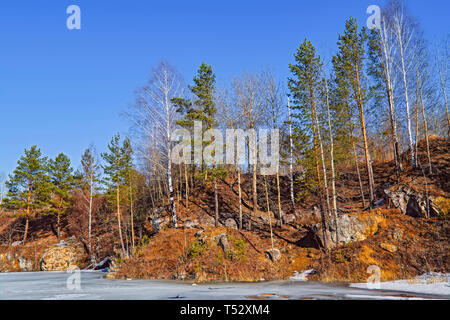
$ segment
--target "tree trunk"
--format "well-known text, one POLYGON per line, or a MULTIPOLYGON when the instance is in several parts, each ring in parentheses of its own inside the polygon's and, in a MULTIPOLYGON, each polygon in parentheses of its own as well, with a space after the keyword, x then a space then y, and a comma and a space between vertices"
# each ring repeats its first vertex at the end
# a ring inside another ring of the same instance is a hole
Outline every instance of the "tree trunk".
POLYGON ((363 208, 365 208, 365 199, 362 182, 360 173, 358 161, 358 157, 356 151, 355 143, 353 133, 353 128, 351 122, 350 124, 350 135, 352 143, 353 150, 355 162, 358 178, 359 183, 360 187, 360 191, 362 199, 363 208))
POLYGON ((60 236, 60 214, 58 211, 57 216, 57 237, 59 240, 60 236))
POLYGON ((29 219, 27 216, 26 221, 24 235, 22 243, 25 244, 25 243, 27 239, 29 224, 29 219))
POLYGON ((218 195, 217 180, 214 176, 214 189, 215 207, 215 227, 218 227, 219 219, 219 210, 218 195))
POLYGON ((447 130, 447 134, 449 138, 450 136, 450 118, 448 108, 448 104, 446 92, 445 87, 445 82, 444 77, 442 73, 442 66, 441 66, 439 57, 437 57, 437 61, 439 73, 440 80, 441 86, 443 93, 444 100, 446 112, 447 122, 448 127, 447 130))
POLYGON ((324 197, 323 196, 321 188, 321 182, 319 165, 318 152, 318 147, 315 121, 316 123, 315 116, 315 111, 313 93, 311 88, 310 90, 310 97, 311 117, 311 121, 313 132, 314 155, 317 182, 318 184, 317 188, 319 195, 320 198, 324 197))
POLYGON ((331 210, 329 193, 327 177, 327 171, 325 163, 323 147, 320 130, 320 127, 317 115, 316 113, 317 129, 318 138, 320 149, 322 166, 323 172, 324 182, 324 186, 326 198, 327 208, 327 214, 329 214, 331 210))
POLYGON ((268 193, 267 180, 266 176, 264 175, 265 188, 266 198, 267 214, 268 212, 269 220, 270 232, 271 240, 272 252, 273 254, 274 244, 273 234, 272 225, 272 216, 270 210, 268 193))
POLYGON ((373 184, 372 186, 371 172, 370 157, 368 147, 366 132, 363 105, 361 91, 358 65, 356 65, 356 70, 357 92, 358 101, 360 116, 361 128, 363 139, 364 144, 364 148, 366 167, 369 183, 369 194, 370 202, 369 207, 372 208, 373 203, 374 199, 373 184))
POLYGON ((256 168, 256 164, 255 162, 252 166, 253 170, 252 186, 253 196, 253 216, 256 217, 257 213, 258 206, 257 199, 257 175, 256 168))
POLYGON ((91 237, 92 219, 92 206, 93 188, 92 183, 90 187, 89 202, 89 214, 88 233, 89 255, 90 253, 91 259, 92 257, 92 250, 91 237))
POLYGON ((406 110, 407 120, 407 127, 408 131, 409 143, 411 152, 411 156, 412 166, 414 169, 416 165, 413 144, 411 129, 409 108, 408 89, 406 75, 406 70, 405 66, 404 57, 403 45, 400 37, 399 39, 399 43, 400 55, 401 63, 402 77, 404 88, 404 94, 406 110))
POLYGON ((292 128, 292 123, 290 107, 289 98, 288 96, 287 101, 288 107, 289 123, 289 127, 290 153, 290 157, 289 166, 290 172, 289 176, 290 180, 290 191, 292 206, 294 214, 295 212, 295 199, 294 195, 293 174, 293 149, 292 128))
POLYGON ((132 253, 134 256, 135 246, 135 242, 134 223, 134 215, 133 204, 132 185, 132 176, 130 173, 130 213, 131 231, 131 247, 132 253))
POLYGON ((332 177, 332 182, 331 180, 332 187, 332 191, 333 215, 335 224, 336 240, 336 244, 339 245, 339 241, 337 213, 336 192, 335 184, 335 180, 334 155, 334 142, 332 130, 329 103, 329 97, 328 90, 327 81, 325 78, 326 98, 327 111, 328 121, 328 125, 330 140, 330 162, 332 177))
POLYGON ((242 206, 242 196, 241 183, 241 179, 240 166, 241 165, 237 164, 238 176, 238 185, 239 203, 239 229, 242 230, 243 219, 242 206))
POLYGON ((117 182, 116 192, 117 204, 117 212, 118 226, 120 239, 122 251, 122 254, 125 255, 125 247, 123 239, 121 223, 120 201, 120 191, 119 182, 117 182))
POLYGON ((420 88, 420 93, 422 110, 422 114, 424 122, 424 128, 426 141, 427 149, 427 154, 430 170, 430 175, 432 175, 432 167, 430 150, 429 145, 429 139, 428 130, 427 119, 425 114, 423 97, 422 90, 422 85, 420 88))
POLYGON ((187 165, 185 161, 184 165, 185 183, 185 194, 186 204, 186 208, 188 208, 189 204, 189 183, 188 178, 187 165))

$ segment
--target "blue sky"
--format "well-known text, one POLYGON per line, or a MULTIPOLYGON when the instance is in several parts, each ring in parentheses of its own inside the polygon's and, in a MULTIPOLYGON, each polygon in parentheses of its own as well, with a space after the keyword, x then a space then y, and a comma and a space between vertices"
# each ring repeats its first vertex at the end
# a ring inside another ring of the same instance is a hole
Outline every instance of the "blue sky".
MULTIPOLYGON (((372 4, 382 5, 383 1, 370 0, 316 1, 215 1, 185 0, 181 1, 121 0, 69 0, 4 0, 0 5, 0 172, 11 173, 24 149, 37 144, 45 155, 54 157, 61 152, 67 153, 77 168, 82 151, 93 142, 101 153, 115 132, 128 133, 129 123, 120 115, 133 101, 133 91, 145 82, 153 65, 161 59, 167 59, 178 68, 189 83, 202 61, 212 65, 219 83, 243 72, 271 66, 283 82, 288 74, 288 63, 292 62, 292 56, 301 41, 308 36, 323 56, 328 57, 334 52, 338 33, 342 31, 346 19, 351 15, 358 18, 361 25, 367 20, 366 8, 372 4), (81 8, 81 30, 67 30, 66 25, 66 8, 74 3, 81 8)), ((418 18, 430 40, 441 38, 450 31, 450 2, 446 0, 408 1, 411 12, 418 18)))

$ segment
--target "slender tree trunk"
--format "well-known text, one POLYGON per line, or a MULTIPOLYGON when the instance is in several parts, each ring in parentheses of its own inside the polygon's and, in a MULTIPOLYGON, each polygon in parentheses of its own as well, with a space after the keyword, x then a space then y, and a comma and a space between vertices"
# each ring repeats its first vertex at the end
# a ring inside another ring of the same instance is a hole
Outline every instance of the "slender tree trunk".
POLYGON ((24 235, 22 243, 25 244, 25 243, 27 239, 29 224, 29 220, 28 215, 26 219, 25 230, 24 235))
POLYGON ((336 238, 336 245, 339 245, 339 234, 338 225, 337 212, 336 191, 335 182, 336 178, 335 178, 334 155, 334 141, 331 123, 331 120, 329 104, 329 98, 327 81, 325 77, 326 99, 327 111, 328 121, 328 125, 330 140, 330 162, 332 177, 331 183, 332 187, 332 191, 333 215, 335 224, 336 238))
POLYGON ((369 206, 371 209, 373 204, 374 198, 374 194, 371 176, 371 170, 370 157, 368 147, 366 132, 363 106, 361 90, 360 84, 359 73, 359 69, 357 64, 356 66, 356 70, 357 92, 358 102, 360 115, 361 129, 363 138, 366 168, 368 176, 369 184, 369 194, 370 202, 369 206))
POLYGON ((272 226, 272 216, 270 211, 269 200, 267 183, 267 179, 265 175, 264 174, 265 189, 266 197, 266 201, 267 211, 269 218, 269 222, 271 239, 272 253, 273 255, 274 243, 272 226))
POLYGON ((58 211, 57 216, 57 237, 59 240, 60 236, 60 214, 58 211))
POLYGON ((321 158, 323 174, 324 184, 325 193, 326 197, 327 209, 327 214, 331 213, 330 199, 328 185, 327 175, 327 171, 324 156, 324 152, 323 147, 320 130, 320 127, 317 114, 316 115, 317 130, 317 134, 320 150, 321 158))
POLYGON ((447 97, 445 87, 445 82, 443 74, 442 69, 439 58, 437 60, 441 87, 442 89, 444 100, 446 111, 447 123, 448 127, 447 130, 447 134, 450 138, 450 118, 449 114, 447 97))
POLYGON ((404 56, 404 50, 401 38, 399 38, 400 59, 401 61, 402 78, 404 87, 404 94, 406 110, 407 120, 407 127, 408 131, 409 143, 411 152, 411 156, 412 166, 414 169, 416 165, 415 161, 415 158, 413 144, 411 129, 410 113, 409 108, 408 89, 406 75, 407 74, 405 65, 404 56))
POLYGON ((28 193, 27 206, 26 221, 24 235, 23 239, 23 243, 24 245, 27 239, 29 223, 30 213, 31 195, 31 180, 29 180, 28 183, 28 193))
POLYGON ((134 223, 134 218, 133 201, 132 182, 132 175, 130 171, 130 213, 131 231, 131 247, 133 255, 134 255, 135 247, 135 242, 134 223))
POLYGON ((217 180, 214 176, 214 190, 215 208, 215 226, 218 227, 219 219, 219 210, 218 195, 217 180))
POLYGON ((292 128, 292 121, 291 114, 289 96, 287 99, 288 108, 289 122, 289 143, 290 155, 289 168, 290 188, 290 192, 293 211, 295 214, 295 199, 294 194, 293 173, 293 149, 292 128))
POLYGON ((419 107, 420 100, 419 87, 420 87, 419 82, 419 74, 417 66, 416 68, 416 110, 415 129, 415 152, 416 156, 418 153, 418 143, 420 139, 419 134, 419 113, 420 105, 419 107))
POLYGON ((89 214, 88 231, 88 239, 89 249, 89 253, 92 259, 92 249, 91 238, 92 220, 92 200, 93 194, 93 183, 91 180, 89 199, 89 211, 88 216, 89 214))
POLYGON ((169 106, 170 106, 169 96, 169 92, 167 87, 164 92, 165 99, 166 115, 166 132, 167 140, 168 158, 167 179, 168 187, 172 218, 174 228, 177 228, 177 216, 175 203, 174 198, 174 194, 172 182, 172 174, 171 170, 172 170, 171 147, 171 123, 169 106))
MULTIPOLYGON (((391 50, 388 50, 388 42, 386 33, 388 32, 384 28, 383 31, 380 31, 380 35, 382 50, 384 56, 384 60, 383 67, 385 84, 389 107, 389 115, 391 127, 395 162, 396 167, 397 179, 398 181, 399 177, 400 171, 403 171, 400 155, 399 145, 398 140, 397 127, 395 115, 395 108, 393 96, 393 84, 391 79, 392 65, 392 58, 390 54, 391 50)), ((385 28, 385 25, 382 26, 385 28)))
POLYGON ((188 176, 187 165, 185 161, 184 165, 185 185, 185 194, 186 204, 186 208, 188 208, 189 204, 189 185, 188 176))
POLYGON ((350 135, 352 143, 353 150, 355 162, 358 178, 362 200, 363 208, 365 208, 365 199, 362 182, 360 173, 359 166, 358 162, 359 162, 356 150, 354 138, 353 133, 353 127, 350 121, 350 135))
POLYGON ((242 198, 241 181, 241 177, 240 166, 241 165, 237 164, 238 178, 238 186, 239 204, 239 229, 242 230, 243 219, 242 206, 242 198))
POLYGON ((316 176, 318 185, 317 189, 319 193, 319 197, 322 199, 323 196, 321 182, 319 165, 318 146, 316 128, 315 121, 315 110, 313 92, 311 88, 310 91, 310 97, 311 117, 311 121, 313 132, 314 155, 314 156, 316 172, 316 176))
POLYGON ((253 211, 254 215, 252 216, 256 216, 257 214, 258 205, 257 200, 257 180, 256 163, 253 163, 252 168, 252 177, 253 175, 252 181, 253 199, 253 211))
POLYGON ((432 175, 432 167, 430 150, 429 145, 429 139, 428 130, 427 119, 425 114, 423 97, 422 90, 422 86, 420 86, 420 93, 422 110, 422 114, 424 122, 424 128, 426 141, 427 149, 427 154, 430 170, 430 175, 432 175))
POLYGON ((122 251, 122 254, 125 255, 125 247, 122 232, 121 220, 120 203, 120 192, 119 181, 117 181, 116 191, 117 205, 117 212, 118 226, 120 239, 122 251))

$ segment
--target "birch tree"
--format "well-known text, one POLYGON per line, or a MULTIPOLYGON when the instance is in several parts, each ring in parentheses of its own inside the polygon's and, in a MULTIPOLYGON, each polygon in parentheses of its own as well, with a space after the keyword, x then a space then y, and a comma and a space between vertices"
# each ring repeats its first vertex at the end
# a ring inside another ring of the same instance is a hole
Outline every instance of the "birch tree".
POLYGON ((292 127, 292 123, 291 110, 289 97, 287 97, 288 118, 289 126, 289 171, 290 189, 290 193, 291 201, 293 209, 293 212, 295 212, 295 199, 294 193, 293 172, 293 143, 292 134, 293 136, 292 127))
POLYGON ((415 168, 416 164, 415 152, 413 142, 411 127, 409 93, 408 84, 408 80, 410 69, 414 61, 414 57, 413 55, 414 51, 412 47, 413 42, 412 39, 415 31, 413 26, 405 14, 403 6, 399 3, 392 8, 392 25, 391 27, 397 43, 398 55, 397 67, 400 71, 403 84, 403 88, 406 117, 408 137, 412 167, 415 168))
POLYGON ((88 217, 88 243, 89 253, 91 256, 91 260, 95 262, 95 254, 92 248, 92 230, 93 208, 93 202, 99 188, 100 176, 100 166, 97 161, 95 157, 95 149, 93 145, 84 151, 81 160, 81 171, 76 174, 80 179, 80 183, 81 193, 84 200, 87 211, 88 217))
POLYGON ((448 86, 448 74, 450 54, 449 49, 449 41, 447 38, 447 41, 443 42, 441 48, 436 48, 436 60, 441 88, 444 101, 445 110, 448 129, 447 133, 450 138, 450 119, 448 107, 447 93, 446 90, 448 86))
POLYGON ((172 134, 176 127, 176 106, 171 100, 181 94, 181 78, 177 71, 170 65, 166 62, 159 62, 153 70, 149 80, 144 86, 137 91, 136 103, 132 107, 131 111, 127 113, 140 135, 141 142, 146 146, 140 150, 148 150, 152 148, 158 153, 161 161, 156 161, 152 154, 140 154, 155 168, 165 170, 168 189, 168 196, 173 225, 177 228, 177 215, 174 196, 171 155, 172 134))
POLYGON ((390 123, 390 127, 393 147, 395 164, 398 176, 399 172, 403 170, 400 155, 400 149, 398 136, 396 110, 394 96, 396 81, 396 74, 394 71, 394 64, 397 50, 394 35, 392 31, 392 23, 383 11, 380 24, 380 29, 373 29, 370 35, 369 46, 369 54, 371 63, 369 67, 369 72, 375 80, 376 86, 385 92, 382 96, 384 96, 388 103, 388 111, 390 123))

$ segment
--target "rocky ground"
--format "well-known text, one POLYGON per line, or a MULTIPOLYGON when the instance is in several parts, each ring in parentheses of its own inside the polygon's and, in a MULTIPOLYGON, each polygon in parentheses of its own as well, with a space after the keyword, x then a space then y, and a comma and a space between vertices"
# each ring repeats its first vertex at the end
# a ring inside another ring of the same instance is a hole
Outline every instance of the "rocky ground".
MULTIPOLYGON (((309 280, 336 282, 365 282, 370 275, 368 268, 374 265, 379 267, 381 281, 411 278, 429 272, 448 273, 450 268, 450 223, 449 218, 450 200, 450 144, 448 139, 433 137, 431 141, 432 161, 432 174, 426 165, 414 170, 408 166, 405 158, 403 173, 397 176, 392 162, 374 162, 375 192, 377 196, 377 208, 370 210, 362 207, 358 180, 353 168, 340 168, 337 186, 339 215, 337 241, 335 223, 332 217, 328 217, 325 226, 322 222, 317 197, 313 194, 301 201, 294 211, 290 209, 287 177, 281 177, 282 205, 285 209, 282 226, 276 214, 270 225, 270 216, 265 210, 265 197, 260 199, 260 209, 256 215, 252 215, 250 195, 244 195, 244 230, 238 230, 238 195, 236 181, 229 178, 219 183, 221 215, 220 227, 215 228, 212 215, 214 205, 208 185, 200 186, 193 191, 188 202, 182 199, 177 204, 180 221, 177 229, 171 227, 169 214, 165 208, 158 208, 150 214, 147 224, 147 237, 141 239, 134 257, 120 260, 113 250, 105 251, 103 258, 110 256, 113 262, 108 277, 126 279, 133 278, 177 280, 190 280, 195 282, 280 280, 289 278, 296 272, 312 269, 309 280), (251 221, 252 231, 247 231, 251 221), (272 228, 273 246, 270 236, 272 228)), ((66 231, 63 242, 55 238, 49 230, 40 230, 27 245, 11 241, 16 220, 2 216, 0 232, 4 245, 0 247, 0 271, 61 270, 92 267, 81 241, 66 231)), ((420 163, 427 163, 423 142, 419 147, 418 159, 420 163)), ((243 189, 247 190, 251 179, 243 175, 243 189)), ((269 181, 270 191, 274 192, 275 181, 269 181)), ((276 203, 271 196, 270 207, 275 209, 276 203)), ((259 185, 259 193, 264 195, 264 185, 259 185)), ((104 238, 112 239, 105 230, 104 238)))

